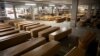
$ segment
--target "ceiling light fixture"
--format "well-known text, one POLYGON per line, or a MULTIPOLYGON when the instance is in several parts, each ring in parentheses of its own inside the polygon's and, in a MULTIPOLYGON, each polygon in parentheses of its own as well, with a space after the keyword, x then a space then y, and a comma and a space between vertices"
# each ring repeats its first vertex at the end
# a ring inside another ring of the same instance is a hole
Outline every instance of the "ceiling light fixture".
POLYGON ((49 4, 49 6, 56 6, 53 4, 49 4))
POLYGON ((25 5, 37 6, 36 5, 35 3, 30 4, 32 3, 25 3, 25 5))

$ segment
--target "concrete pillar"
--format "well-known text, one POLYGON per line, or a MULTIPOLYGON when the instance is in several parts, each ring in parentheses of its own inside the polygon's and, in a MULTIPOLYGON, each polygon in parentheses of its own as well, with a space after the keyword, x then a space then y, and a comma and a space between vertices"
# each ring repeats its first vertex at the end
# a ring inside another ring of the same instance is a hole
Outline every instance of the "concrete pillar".
POLYGON ((71 5, 67 5, 68 9, 71 10, 71 5))
POLYGON ((35 7, 31 6, 31 16, 32 20, 36 19, 34 17, 34 8, 35 7))
POLYGON ((71 27, 76 27, 76 22, 78 9, 78 0, 72 0, 72 4, 71 17, 71 27))
POLYGON ((87 18, 88 18, 92 17, 91 16, 92 5, 90 4, 88 5, 87 16, 86 14, 87 18))
POLYGON ((17 18, 16 8, 14 4, 13 3, 13 6, 14 16, 16 20, 17 18))
POLYGON ((97 11, 97 7, 95 6, 93 14, 95 16, 97 11))
POLYGON ((39 14, 39 6, 37 6, 38 16, 39 14))
POLYGON ((35 13, 38 13, 38 8, 35 7, 37 6, 32 6, 31 11, 32 16, 32 20, 35 20, 35 13))
POLYGON ((6 3, 2 2, 0 4, 0 16, 6 16, 5 11, 5 4, 6 3))
POLYGON ((71 5, 66 6, 68 7, 69 13, 71 12, 71 5))
POLYGON ((56 14, 58 17, 59 13, 59 9, 57 5, 56 7, 56 14))
POLYGON ((53 9, 54 11, 54 7, 52 5, 52 14, 54 14, 53 9))

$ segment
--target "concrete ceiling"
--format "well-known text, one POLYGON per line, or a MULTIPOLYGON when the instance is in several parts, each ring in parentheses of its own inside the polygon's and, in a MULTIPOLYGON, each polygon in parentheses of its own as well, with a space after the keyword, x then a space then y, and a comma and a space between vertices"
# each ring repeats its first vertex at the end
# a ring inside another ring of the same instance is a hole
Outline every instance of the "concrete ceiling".
MULTIPOLYGON (((29 2, 41 3, 48 4, 48 3, 61 4, 72 4, 72 0, 2 0, 3 1, 16 3, 31 3, 29 2)), ((92 5, 99 4, 100 1, 98 0, 79 0, 79 4, 85 5, 90 4, 94 4, 92 5)), ((1 1, 1 0, 0 0, 0 1, 1 1)))

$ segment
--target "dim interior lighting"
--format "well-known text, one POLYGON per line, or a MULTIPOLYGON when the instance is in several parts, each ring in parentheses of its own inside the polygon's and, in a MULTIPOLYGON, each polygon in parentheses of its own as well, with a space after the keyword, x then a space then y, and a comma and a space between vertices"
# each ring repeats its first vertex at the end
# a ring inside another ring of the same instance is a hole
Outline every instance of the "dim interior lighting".
POLYGON ((49 6, 56 6, 53 4, 49 4, 49 6))
POLYGON ((80 12, 84 12, 85 10, 85 8, 84 7, 80 7, 78 8, 82 11, 80 12))
POLYGON ((63 31, 64 31, 68 28, 64 27, 60 29, 62 30, 63 31))
POLYGON ((81 11, 84 11, 86 9, 81 9, 81 11))
POLYGON ((36 4, 35 3, 31 4, 30 3, 26 3, 25 5, 29 5, 36 6, 36 4))
POLYGON ((86 10, 83 8, 80 9, 82 13, 83 12, 86 10))

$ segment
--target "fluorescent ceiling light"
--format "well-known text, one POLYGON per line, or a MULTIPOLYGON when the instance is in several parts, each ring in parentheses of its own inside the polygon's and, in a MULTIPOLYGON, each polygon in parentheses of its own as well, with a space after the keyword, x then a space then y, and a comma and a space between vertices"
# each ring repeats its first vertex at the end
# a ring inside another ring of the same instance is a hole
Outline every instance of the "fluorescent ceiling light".
POLYGON ((24 5, 29 5, 36 6, 36 4, 34 3, 27 3, 24 5))
POLYGON ((49 4, 49 6, 56 6, 53 4, 49 4))

